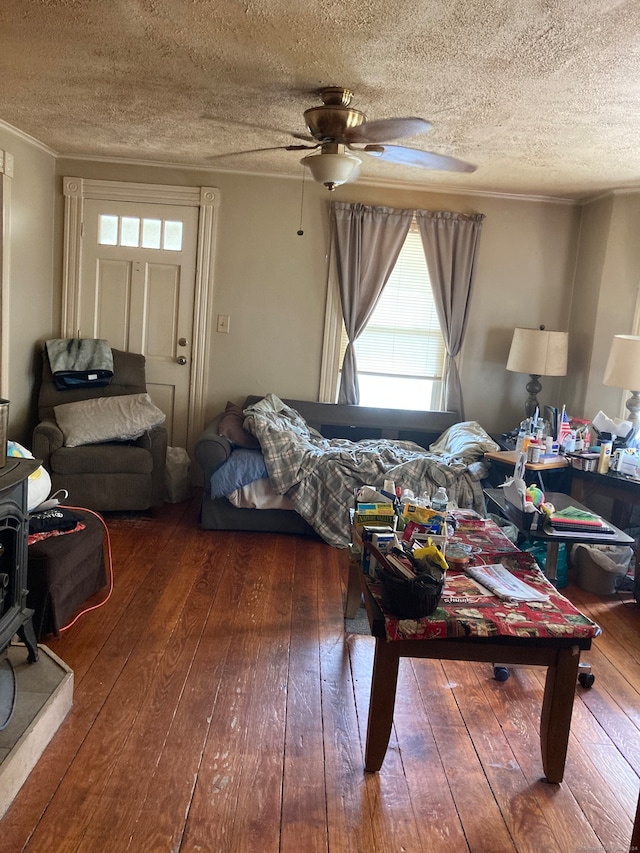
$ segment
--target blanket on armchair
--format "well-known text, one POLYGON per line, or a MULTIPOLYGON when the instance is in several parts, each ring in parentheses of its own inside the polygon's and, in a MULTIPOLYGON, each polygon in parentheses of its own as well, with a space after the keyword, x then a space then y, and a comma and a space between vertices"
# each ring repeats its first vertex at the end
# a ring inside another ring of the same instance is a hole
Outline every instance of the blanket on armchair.
POLYGON ((484 515, 484 501, 480 480, 485 470, 426 451, 417 444, 376 439, 354 442, 344 439, 326 439, 309 427, 299 413, 271 394, 245 410, 244 428, 258 438, 272 487, 278 494, 286 494, 294 508, 327 543, 339 547, 347 547, 351 539, 349 509, 353 506, 355 489, 366 484, 382 484, 386 478, 418 494, 444 485, 450 498, 463 507, 472 508, 484 515))

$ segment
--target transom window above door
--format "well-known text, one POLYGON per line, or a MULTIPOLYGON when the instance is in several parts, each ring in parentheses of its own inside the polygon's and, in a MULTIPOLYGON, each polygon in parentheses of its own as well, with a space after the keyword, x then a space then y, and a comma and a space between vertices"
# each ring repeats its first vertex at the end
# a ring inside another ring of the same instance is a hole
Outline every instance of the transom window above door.
POLYGON ((100 245, 129 247, 170 251, 181 251, 183 238, 183 223, 180 221, 122 216, 110 214, 99 214, 98 242, 100 245))

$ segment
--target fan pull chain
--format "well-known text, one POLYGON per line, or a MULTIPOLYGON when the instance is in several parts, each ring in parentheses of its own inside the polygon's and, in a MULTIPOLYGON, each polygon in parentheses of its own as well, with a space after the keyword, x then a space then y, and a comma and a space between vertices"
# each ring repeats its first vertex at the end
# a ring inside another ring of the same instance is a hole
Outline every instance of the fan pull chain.
POLYGON ((306 173, 306 169, 303 165, 302 184, 301 193, 300 216, 299 228, 297 232, 297 236, 303 236, 304 232, 302 228, 303 209, 304 197, 305 179, 306 173))

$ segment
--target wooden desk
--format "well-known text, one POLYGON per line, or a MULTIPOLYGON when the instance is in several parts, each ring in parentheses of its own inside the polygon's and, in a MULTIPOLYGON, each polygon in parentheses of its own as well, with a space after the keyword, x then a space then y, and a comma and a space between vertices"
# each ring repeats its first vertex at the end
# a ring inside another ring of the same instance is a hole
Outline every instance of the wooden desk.
POLYGON ((571 480, 571 496, 584 503, 592 496, 603 496, 613 500, 611 521, 618 527, 623 528, 628 527, 632 506, 640 504, 640 480, 613 471, 603 474, 573 469, 571 480))
MULTIPOLYGON (((554 485, 560 489, 569 487, 569 479, 563 475, 569 475, 570 464, 564 456, 558 455, 557 461, 546 463, 526 463, 525 472, 531 472, 533 479, 536 479, 541 488, 546 492, 546 487, 543 478, 543 472, 561 472, 563 478, 554 480, 554 485)), ((485 452, 484 457, 499 466, 504 466, 512 474, 516 464, 518 453, 514 450, 506 450, 502 451, 493 451, 485 452)))
POLYGON ((360 572, 363 594, 372 633, 376 637, 365 752, 365 770, 372 772, 379 770, 386 754, 392 726, 400 657, 411 657, 447 660, 477 661, 492 663, 498 660, 502 663, 527 666, 538 665, 547 667, 540 724, 540 737, 543 769, 548 782, 560 783, 563 778, 569 737, 574 695, 581 651, 591 648, 591 638, 574 638, 470 637, 450 639, 387 640, 385 618, 370 590, 367 578, 360 572))
MULTIPOLYGON (((523 526, 516 525, 520 533, 532 540, 546 543, 547 558, 545 568, 545 574, 550 581, 555 582, 557 575, 557 564, 558 552, 560 543, 584 543, 618 545, 634 545, 634 539, 612 524, 614 534, 605 534, 598 536, 590 531, 585 533, 568 531, 548 533, 544 530, 526 530, 523 526)), ((580 509, 587 510, 580 502, 573 497, 562 493, 549 492, 546 497, 559 511, 570 506, 575 506, 580 509)), ((505 501, 503 489, 484 489, 487 498, 505 515, 505 501)))

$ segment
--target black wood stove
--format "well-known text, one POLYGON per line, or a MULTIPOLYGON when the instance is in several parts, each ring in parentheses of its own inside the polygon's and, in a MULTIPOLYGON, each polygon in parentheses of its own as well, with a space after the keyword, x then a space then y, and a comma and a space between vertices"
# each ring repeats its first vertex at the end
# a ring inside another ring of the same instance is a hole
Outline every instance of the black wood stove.
POLYGON ((24 642, 28 650, 28 662, 35 662, 38 657, 37 643, 32 621, 33 611, 26 606, 27 592, 28 532, 27 496, 28 476, 40 466, 39 460, 7 457, 5 466, 0 469, 0 653, 6 650, 15 634, 24 642))

